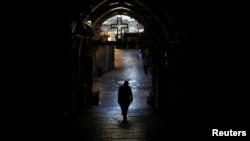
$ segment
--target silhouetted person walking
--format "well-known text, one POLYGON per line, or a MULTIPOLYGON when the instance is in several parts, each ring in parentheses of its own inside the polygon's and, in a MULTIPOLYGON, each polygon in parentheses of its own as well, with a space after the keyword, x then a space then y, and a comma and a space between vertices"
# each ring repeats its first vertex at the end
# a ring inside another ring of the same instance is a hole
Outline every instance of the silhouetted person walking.
POLYGON ((128 86, 128 81, 124 81, 124 84, 121 86, 120 87, 118 93, 118 102, 121 108, 123 117, 123 121, 126 121, 127 119, 127 114, 129 106, 132 102, 133 101, 133 97, 131 89, 129 85, 128 86))

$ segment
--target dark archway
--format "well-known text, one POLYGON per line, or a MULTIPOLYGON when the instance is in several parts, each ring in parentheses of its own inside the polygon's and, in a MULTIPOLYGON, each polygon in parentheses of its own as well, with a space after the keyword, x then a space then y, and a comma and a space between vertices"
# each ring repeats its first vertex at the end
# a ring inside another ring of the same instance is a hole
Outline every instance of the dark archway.
MULTIPOLYGON (((72 58, 78 55, 73 55, 71 43, 72 33, 70 25, 73 20, 78 21, 82 12, 81 18, 92 21, 95 26, 114 14, 126 14, 133 17, 145 25, 146 33, 142 38, 154 43, 148 47, 151 53, 155 65, 153 72, 154 76, 153 81, 155 88, 154 92, 158 94, 159 98, 157 110, 160 113, 176 112, 181 114, 181 109, 189 109, 180 104, 180 97, 186 100, 188 96, 194 99, 193 86, 194 82, 193 77, 198 71, 193 68, 197 68, 195 61, 197 60, 193 47, 198 42, 191 37, 196 33, 198 22, 199 16, 190 11, 195 6, 185 5, 181 5, 177 2, 172 3, 157 0, 153 1, 134 0, 122 1, 108 0, 87 0, 78 2, 60 2, 56 4, 35 4, 31 7, 27 8, 28 12, 22 10, 18 11, 18 15, 12 14, 8 20, 14 17, 14 19, 21 22, 9 22, 11 28, 8 29, 8 36, 13 38, 13 33, 20 36, 9 41, 12 47, 9 52, 9 58, 15 56, 12 67, 12 81, 9 86, 15 90, 12 91, 13 95, 10 101, 11 105, 11 110, 15 111, 11 119, 17 115, 22 115, 16 123, 21 126, 17 129, 23 129, 21 128, 30 122, 29 129, 37 129, 31 124, 40 119, 38 124, 43 127, 50 125, 60 125, 68 121, 67 116, 76 116, 66 111, 72 112, 72 106, 80 111, 84 111, 81 106, 87 106, 86 101, 77 101, 79 98, 71 96, 76 92, 74 88, 77 87, 83 88, 90 86, 76 83, 72 71, 74 65, 72 59, 82 59, 83 64, 90 63, 88 55, 90 50, 88 43, 90 38, 85 38, 85 47, 82 51, 83 58, 72 58), (76 103, 72 102, 73 99, 82 104, 78 107, 76 103), (13 48, 17 51, 13 53, 13 48), (29 35, 28 37, 21 35, 29 35), (13 103, 12 99, 15 99, 13 103)), ((54 126, 50 130, 52 134, 52 131, 59 126, 54 126)), ((91 70, 85 70, 84 77, 91 70)), ((177 119, 184 119, 176 115, 177 119)), ((76 65, 77 69, 82 66, 76 65)))
POLYGON ((151 56, 153 61, 153 78, 154 92, 157 96, 156 100, 157 105, 155 105, 157 110, 161 113, 163 113, 171 111, 175 111, 176 106, 181 102, 182 89, 180 84, 182 71, 181 73, 181 63, 184 56, 182 48, 185 48, 185 44, 180 44, 182 36, 184 31, 183 25, 179 23, 184 19, 179 19, 179 12, 175 14, 172 10, 178 10, 178 8, 168 7, 167 8, 159 3, 146 2, 134 1, 103 1, 99 3, 93 3, 87 6, 86 4, 79 7, 79 12, 76 12, 75 15, 79 15, 83 12, 83 19, 91 21, 93 27, 98 26, 105 20, 110 17, 117 14, 124 14, 133 17, 144 25, 145 25, 145 32, 140 38, 140 46, 144 48, 149 50, 151 56))

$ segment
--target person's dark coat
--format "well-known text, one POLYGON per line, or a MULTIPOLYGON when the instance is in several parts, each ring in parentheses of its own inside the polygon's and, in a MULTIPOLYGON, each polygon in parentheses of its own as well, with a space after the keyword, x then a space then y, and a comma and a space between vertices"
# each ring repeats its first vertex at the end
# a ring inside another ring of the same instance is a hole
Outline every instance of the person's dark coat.
POLYGON ((130 86, 129 88, 128 84, 124 83, 124 85, 120 86, 118 93, 118 103, 121 105, 130 105, 130 104, 133 100, 132 92, 130 86))

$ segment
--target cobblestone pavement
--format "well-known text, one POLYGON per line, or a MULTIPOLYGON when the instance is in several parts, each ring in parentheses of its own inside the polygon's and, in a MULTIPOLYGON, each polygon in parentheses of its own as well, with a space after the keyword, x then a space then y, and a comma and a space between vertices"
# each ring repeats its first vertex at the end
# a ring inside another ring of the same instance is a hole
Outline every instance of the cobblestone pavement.
POLYGON ((164 138, 168 133, 166 129, 168 123, 165 117, 161 115, 157 115, 153 107, 147 105, 147 97, 151 89, 151 83, 152 77, 150 74, 146 75, 143 70, 142 61, 137 59, 137 50, 135 49, 123 50, 119 49, 115 49, 115 67, 112 71, 105 73, 102 77, 95 79, 93 89, 100 91, 99 104, 100 105, 91 107, 86 113, 78 117, 77 118, 72 127, 72 140, 93 141, 143 141, 164 140, 164 138), (124 80, 129 80, 129 85, 131 86, 134 98, 134 102, 130 105, 128 113, 128 120, 126 123, 122 122, 122 117, 120 108, 117 102, 117 95, 118 87, 122 84, 124 80))

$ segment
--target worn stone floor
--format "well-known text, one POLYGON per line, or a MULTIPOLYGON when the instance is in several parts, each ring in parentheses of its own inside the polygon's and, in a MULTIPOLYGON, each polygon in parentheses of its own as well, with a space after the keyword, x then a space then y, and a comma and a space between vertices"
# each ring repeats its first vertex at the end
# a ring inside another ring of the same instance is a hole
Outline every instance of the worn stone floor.
POLYGON ((136 57, 137 53, 137 49, 115 49, 115 68, 111 71, 105 73, 100 77, 95 79, 93 89, 99 91, 99 105, 94 106, 89 109, 86 113, 78 117, 73 124, 71 132, 72 132, 71 140, 98 141, 143 141, 162 140, 168 134, 167 130, 168 122, 165 116, 156 114, 155 109, 147 104, 147 98, 152 88, 151 89, 152 76, 149 74, 144 74, 142 60, 136 57), (126 123, 122 122, 122 117, 120 108, 117 102, 117 95, 118 87, 122 84, 124 80, 128 80, 133 92, 134 100, 132 104, 130 105, 128 113, 128 120, 126 123))

